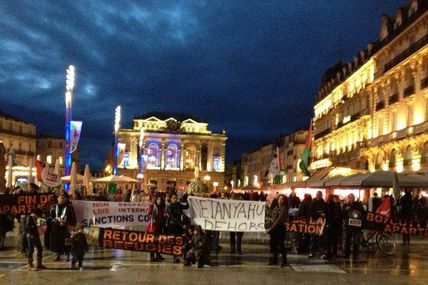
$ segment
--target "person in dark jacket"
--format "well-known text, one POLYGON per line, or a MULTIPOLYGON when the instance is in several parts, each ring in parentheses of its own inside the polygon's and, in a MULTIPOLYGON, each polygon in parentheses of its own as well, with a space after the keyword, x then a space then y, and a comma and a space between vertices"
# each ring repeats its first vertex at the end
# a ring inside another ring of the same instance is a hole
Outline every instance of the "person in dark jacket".
POLYGON ((416 216, 416 220, 420 227, 424 228, 427 226, 428 214, 428 207, 426 203, 426 198, 424 197, 420 197, 417 201, 414 211, 416 216))
MULTIPOLYGON (((242 244, 243 232, 232 232, 232 230, 229 234, 230 238, 230 252, 231 254, 235 254, 236 251, 238 254, 242 254, 242 244)), ((232 193, 232 195, 231 199, 236 200, 240 200, 240 198, 238 194, 236 193, 232 193)))
POLYGON ((409 232, 410 224, 412 220, 413 214, 412 209, 413 211, 413 201, 411 193, 408 190, 404 195, 399 201, 400 208, 399 217, 401 221, 406 223, 407 230, 408 234, 403 234, 403 245, 410 245, 410 234, 409 232))
MULTIPOLYGON (((300 204, 299 206, 298 217, 303 218, 307 221, 309 221, 311 216, 311 211, 312 197, 311 195, 306 193, 303 200, 300 204)), ((298 244, 299 244, 298 248, 299 252, 303 253, 307 253, 309 249, 310 243, 310 235, 305 233, 298 233, 298 244)))
POLYGON ((281 267, 285 267, 287 264, 287 255, 286 250, 284 245, 285 239, 285 224, 288 220, 288 205, 287 200, 285 195, 282 194, 278 196, 278 206, 273 210, 272 217, 272 225, 268 230, 267 228, 267 233, 270 234, 272 249, 272 257, 268 265, 274 265, 278 264, 278 254, 281 253, 282 259, 281 267))
POLYGON ((27 218, 25 224, 25 231, 28 244, 27 247, 28 269, 31 271, 36 271, 40 269, 44 269, 46 268, 42 263, 43 248, 41 242, 39 235, 37 220, 42 215, 42 211, 38 208, 34 208, 31 213, 27 218), (37 250, 37 264, 34 269, 33 262, 33 258, 34 248, 38 249, 37 250))
MULTIPOLYGON (((165 202, 163 196, 160 195, 155 197, 153 202, 149 206, 147 214, 151 217, 147 231, 154 234, 159 235, 164 233, 166 221, 165 212, 165 202)), ((165 259, 159 253, 150 252, 150 262, 162 261, 165 259)))
POLYGON ((67 252, 67 261, 69 258, 69 251, 66 252, 66 245, 65 243, 66 239, 70 237, 70 231, 69 227, 73 227, 75 224, 75 217, 74 212, 71 205, 66 203, 66 197, 61 194, 58 198, 58 203, 52 207, 50 214, 51 222, 51 235, 49 240, 50 244, 50 250, 56 253, 56 257, 55 261, 60 261, 63 254, 67 252))
POLYGON ((382 204, 382 200, 379 198, 377 193, 375 192, 374 191, 374 195, 372 199, 372 212, 376 212, 377 208, 382 204))
POLYGON ((326 236, 326 254, 322 258, 328 259, 332 257, 337 257, 338 242, 340 237, 342 233, 342 210, 339 197, 336 195, 330 195, 327 205, 326 214, 325 234, 326 236))
MULTIPOLYGON (((321 217, 324 218, 325 216, 326 208, 326 204, 322 196, 322 192, 318 191, 315 198, 312 202, 310 212, 311 210, 311 216, 313 219, 317 219, 321 217)), ((314 256, 317 250, 318 251, 321 239, 322 238, 318 235, 314 234, 310 236, 310 252, 308 257, 310 258, 314 257, 314 256)))
MULTIPOLYGON (((187 202, 184 204, 178 202, 177 196, 178 195, 174 194, 171 197, 170 204, 169 204, 167 209, 168 215, 168 219, 167 230, 168 234, 179 236, 183 234, 183 230, 185 225, 185 222, 183 210, 190 208, 187 202)), ((174 256, 174 262, 179 264, 180 260, 178 256, 174 256)))
POLYGON ((357 257, 359 252, 359 247, 361 242, 362 228, 362 224, 364 220, 365 211, 361 202, 355 200, 355 196, 352 193, 348 195, 348 202, 344 208, 344 218, 346 231, 345 248, 345 258, 349 258, 351 249, 351 241, 353 241, 353 253, 354 257, 357 257))
POLYGON ((88 245, 86 237, 84 233, 83 232, 83 225, 79 224, 78 224, 74 233, 71 238, 71 247, 72 259, 71 268, 75 270, 75 265, 77 261, 78 263, 79 268, 82 272, 83 268, 83 259, 85 254, 88 250, 88 245))

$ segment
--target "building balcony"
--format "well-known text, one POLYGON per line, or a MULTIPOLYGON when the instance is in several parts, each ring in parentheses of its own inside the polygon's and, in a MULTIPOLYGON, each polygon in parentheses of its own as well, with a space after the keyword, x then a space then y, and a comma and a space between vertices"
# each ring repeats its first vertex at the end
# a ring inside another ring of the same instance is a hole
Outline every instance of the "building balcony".
POLYGON ((389 97, 389 105, 391 105, 397 102, 398 102, 399 97, 398 93, 396 93, 392 95, 389 97))
POLYGON ((428 42, 428 34, 427 34, 408 48, 401 53, 386 64, 385 63, 384 69, 384 73, 388 71, 398 64, 406 59, 420 49, 425 46, 428 42))
POLYGON ((414 94, 415 92, 415 90, 414 85, 411 85, 404 89, 403 96, 405 98, 414 94))
POLYGON ((328 128, 322 131, 317 134, 315 134, 314 138, 317 139, 322 137, 330 133, 331 133, 331 128, 328 128))
POLYGON ((407 167, 412 165, 412 159, 404 159, 403 162, 403 166, 407 167))
POLYGON ((381 101, 377 103, 376 106, 376 111, 383 110, 381 109, 385 108, 385 102, 383 101, 381 101))
POLYGON ((35 154, 34 152, 29 152, 21 150, 14 150, 14 153, 18 155, 22 155, 31 157, 36 155, 35 154))
POLYGON ((12 135, 24 137, 31 138, 36 138, 36 136, 34 135, 29 134, 21 132, 14 131, 5 129, 0 129, 0 133, 2 133, 12 135))
POLYGON ((421 80, 421 89, 424 89, 428 87, 428 76, 424 78, 421 80))

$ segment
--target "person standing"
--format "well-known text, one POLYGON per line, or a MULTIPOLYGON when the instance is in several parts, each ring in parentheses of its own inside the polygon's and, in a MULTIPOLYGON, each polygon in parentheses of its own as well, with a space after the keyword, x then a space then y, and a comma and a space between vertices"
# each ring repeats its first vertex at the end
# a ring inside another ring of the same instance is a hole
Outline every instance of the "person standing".
POLYGON ((281 194, 278 197, 278 206, 273 210, 272 217, 272 226, 266 231, 270 236, 272 248, 272 257, 270 261, 269 260, 269 265, 278 265, 278 254, 281 253, 282 259, 281 267, 285 267, 287 264, 287 257, 286 250, 284 245, 285 239, 285 224, 288 219, 288 206, 285 195, 281 194))
POLYGON ((86 237, 84 233, 83 232, 83 225, 79 224, 76 227, 75 233, 72 235, 71 240, 71 244, 72 261, 71 268, 74 269, 75 267, 76 262, 78 262, 78 265, 81 272, 83 269, 83 261, 84 255, 88 250, 88 245, 86 237))
POLYGON ((377 208, 381 205, 382 201, 378 196, 377 192, 374 192, 372 200, 372 212, 376 212, 377 208))
POLYGON ((361 202, 355 200, 355 196, 352 193, 348 195, 348 202, 345 206, 344 212, 345 226, 346 231, 345 246, 345 258, 349 258, 351 249, 351 240, 353 245, 353 253, 354 257, 357 257, 359 252, 359 248, 361 241, 362 227, 362 223, 364 220, 364 208, 361 202))
MULTIPOLYGON (((184 214, 183 210, 190 208, 187 202, 183 205, 184 204, 178 202, 178 198, 176 194, 173 194, 171 197, 170 203, 167 208, 168 216, 167 232, 172 235, 179 236, 183 235, 184 227, 185 227, 184 214)), ((174 260, 175 264, 180 262, 180 258, 178 256, 174 256, 174 260)))
POLYGON ((25 229, 27 244, 28 242, 27 248, 28 268, 31 271, 36 271, 40 269, 47 269, 42 263, 43 249, 39 235, 38 228, 37 219, 42 216, 42 211, 38 208, 34 208, 31 213, 27 218, 25 224, 25 229), (35 268, 33 262, 33 258, 34 248, 38 249, 37 250, 37 264, 35 268))
MULTIPOLYGON (((321 191, 317 191, 315 199, 313 201, 312 200, 310 212, 311 210, 311 216, 315 221, 319 218, 325 218, 326 204, 323 198, 322 193, 321 191)), ((318 251, 321 238, 319 235, 314 234, 310 236, 311 243, 310 244, 310 252, 308 256, 310 258, 314 257, 314 256, 317 250, 318 251)))
MULTIPOLYGON (((151 217, 147 230, 147 232, 152 233, 156 235, 163 234, 165 226, 166 221, 165 220, 165 202, 162 196, 160 195, 155 197, 154 201, 149 206, 147 214, 151 217)), ((165 259, 159 253, 150 252, 150 262, 162 261, 165 259)))
MULTIPOLYGON (((66 239, 70 237, 69 228, 75 225, 75 219, 71 204, 66 204, 66 199, 64 195, 60 195, 58 198, 58 203, 52 207, 50 215, 51 219, 51 236, 49 241, 50 243, 50 250, 56 253, 56 257, 55 261, 60 261, 62 256, 66 251, 66 239)), ((69 258, 67 255, 67 262, 69 258)))
MULTIPOLYGON (((243 232, 231 232, 229 233, 230 237, 230 252, 231 254, 235 254, 236 251, 238 254, 242 254, 242 244, 243 232)), ((234 200, 240 200, 240 198, 238 194, 236 193, 232 193, 232 195, 231 199, 234 200)))
POLYGON ((399 215, 400 219, 406 223, 407 233, 403 233, 403 245, 410 245, 410 235, 409 231, 411 220, 412 222, 413 206, 413 201, 411 193, 407 190, 403 197, 400 198, 399 202, 400 208, 399 215))
POLYGON ((326 241, 326 254, 321 257, 324 259, 328 259, 332 257, 337 257, 337 253, 339 237, 342 235, 342 210, 339 197, 336 195, 331 195, 328 200, 326 212, 326 223, 325 227, 326 241))

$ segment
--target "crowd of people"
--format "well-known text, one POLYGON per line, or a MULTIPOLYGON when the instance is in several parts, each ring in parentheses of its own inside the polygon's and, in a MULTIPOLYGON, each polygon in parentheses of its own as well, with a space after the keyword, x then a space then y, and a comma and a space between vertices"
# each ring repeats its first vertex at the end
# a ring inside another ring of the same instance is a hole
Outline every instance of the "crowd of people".
MULTIPOLYGON (((280 219, 281 222, 296 217, 308 220, 312 219, 325 218, 324 234, 322 235, 299 233, 287 233, 286 237, 290 243, 290 249, 300 253, 308 254, 309 258, 319 255, 322 258, 328 259, 339 256, 338 251, 341 250, 344 258, 350 258, 351 254, 358 256, 362 238, 364 227, 365 216, 368 210, 375 212, 386 199, 390 199, 391 210, 390 217, 395 220, 400 220, 405 222, 408 227, 412 224, 417 224, 422 227, 426 227, 428 218, 428 208, 426 198, 422 196, 417 196, 413 198, 410 191, 406 191, 404 195, 396 202, 391 195, 384 195, 381 199, 375 192, 372 198, 370 198, 370 207, 366 206, 351 193, 344 200, 340 200, 338 195, 329 195, 325 201, 322 192, 319 190, 314 198, 309 194, 305 194, 302 200, 293 191, 287 198, 283 195, 277 195, 270 204, 267 210, 273 218, 273 220, 280 219), (281 211, 288 214, 285 218, 283 214, 278 214, 280 204, 284 204, 288 211, 281 211), (285 199, 285 202, 279 202, 285 199)), ((273 254, 271 263, 277 264, 278 249, 276 249, 278 242, 282 246, 285 234, 281 232, 275 232, 273 229, 269 228, 267 233, 271 232, 271 250, 273 254)), ((403 235, 403 245, 410 245, 410 232, 403 235)), ((280 246, 279 251, 284 251, 280 246)), ((283 262, 286 262, 286 258, 283 258, 283 262)))
MULTIPOLYGON (((13 217, 0 216, 0 247, 4 246, 4 233, 12 229, 14 218, 19 222, 19 250, 27 257, 29 270, 37 270, 45 268, 42 262, 43 248, 48 249, 56 254, 55 261, 59 261, 64 257, 67 262, 71 260, 70 267, 74 269, 76 262, 83 271, 83 259, 88 246, 83 230, 83 226, 77 223, 72 204, 72 199, 84 199, 100 201, 123 201, 128 202, 151 201, 147 213, 150 218, 146 232, 157 234, 168 234, 183 237, 183 255, 173 257, 173 262, 200 267, 211 266, 211 253, 221 251, 218 231, 205 231, 199 226, 192 225, 184 211, 189 207, 187 201, 188 196, 185 192, 172 190, 167 192, 148 191, 144 194, 132 189, 123 190, 119 188, 116 194, 109 194, 100 189, 94 196, 84 196, 85 191, 75 191, 71 198, 66 191, 57 191, 57 200, 49 213, 43 213, 36 207, 30 214, 13 217), (45 233, 40 233, 40 220, 46 222, 45 233), (32 264, 34 249, 38 250, 36 264, 32 264), (45 237, 42 243, 41 234, 45 237)), ((272 255, 268 265, 279 265, 283 267, 287 265, 287 250, 292 250, 312 257, 317 256, 328 259, 338 257, 341 250, 344 258, 349 258, 352 252, 354 256, 358 256, 361 239, 362 224, 351 223, 351 220, 363 220, 368 208, 351 193, 345 200, 340 200, 337 195, 329 195, 326 201, 320 191, 313 197, 306 193, 302 200, 293 191, 288 197, 279 193, 266 204, 266 219, 265 228, 270 237, 270 251, 272 255), (324 235, 286 232, 284 224, 294 217, 299 217, 307 220, 312 219, 325 218, 324 235), (279 254, 282 258, 279 264, 279 254)), ((387 197, 392 201, 392 216, 409 222, 416 220, 425 225, 428 218, 428 208, 424 197, 412 198, 411 192, 406 192, 397 202, 387 195, 381 198, 375 194, 371 199, 370 210, 375 211, 387 197)), ((203 197, 240 200, 266 201, 267 195, 262 192, 228 193, 204 193, 203 197)), ((242 254, 242 246, 243 232, 230 232, 230 254, 242 254)), ((41 190, 33 183, 27 190, 15 189, 14 194, 36 193, 41 190)), ((150 262, 160 262, 166 260, 161 254, 152 252, 150 256, 150 262)), ((410 245, 410 234, 403 236, 403 244, 410 245)), ((8 190, 4 195, 10 195, 12 191, 8 190)))

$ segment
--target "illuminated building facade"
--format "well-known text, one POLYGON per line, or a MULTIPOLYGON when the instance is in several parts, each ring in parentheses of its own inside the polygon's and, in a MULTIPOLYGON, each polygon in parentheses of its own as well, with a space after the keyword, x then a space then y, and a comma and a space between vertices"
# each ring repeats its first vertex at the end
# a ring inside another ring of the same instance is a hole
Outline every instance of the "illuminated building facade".
POLYGON ((313 120, 314 128, 314 144, 311 168, 315 169, 333 165, 368 169, 372 171, 380 169, 402 172, 428 172, 428 166, 428 98, 428 5, 426 1, 410 0, 406 6, 399 9, 394 17, 382 16, 380 38, 375 42, 369 44, 367 49, 359 52, 352 61, 346 64, 340 62, 326 71, 322 79, 321 86, 316 98, 315 113, 313 120))
POLYGON ((144 190, 151 186, 163 192, 169 188, 184 189, 194 178, 194 170, 198 166, 200 178, 212 187, 223 189, 224 185, 225 157, 225 146, 227 137, 225 132, 216 134, 208 130, 208 124, 199 121, 185 114, 178 114, 153 112, 133 119, 133 129, 118 129, 118 148, 120 153, 118 159, 119 173, 137 177, 140 164, 143 169, 142 185, 144 190))
POLYGON ((259 188, 268 183, 267 172, 274 156, 276 149, 276 144, 270 143, 266 143, 261 147, 253 151, 241 154, 241 166, 240 175, 241 179, 235 183, 239 187, 248 187, 259 188))
POLYGON ((303 180, 303 174, 299 167, 300 158, 303 152, 308 132, 307 130, 299 130, 290 134, 282 135, 280 137, 280 154, 283 168, 284 172, 283 183, 289 183, 301 181, 303 180))
MULTIPOLYGON (((16 156, 15 160, 24 165, 28 165, 29 159, 34 157, 36 149, 36 126, 33 124, 24 121, 8 114, 0 111, 0 141, 2 141, 7 153, 7 150, 12 147, 16 156)), ((3 158, 7 161, 7 157, 3 158)))

